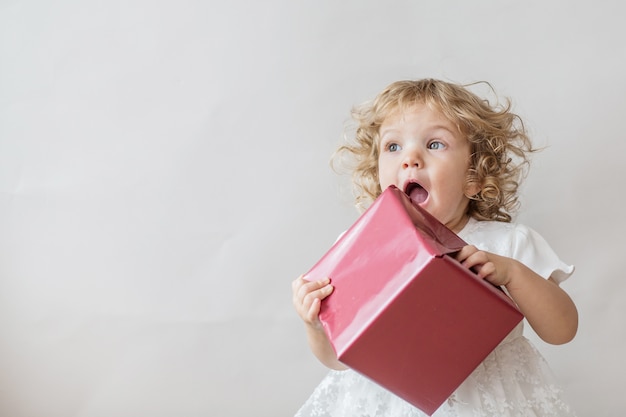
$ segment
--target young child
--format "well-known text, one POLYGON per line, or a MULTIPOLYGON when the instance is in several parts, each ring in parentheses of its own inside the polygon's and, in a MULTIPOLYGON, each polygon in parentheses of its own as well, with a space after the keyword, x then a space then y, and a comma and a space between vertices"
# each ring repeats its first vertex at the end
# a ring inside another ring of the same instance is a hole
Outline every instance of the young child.
MULTIPOLYGON (((562 262, 542 237, 530 228, 512 222, 512 213, 516 207, 518 186, 533 149, 520 118, 511 111, 511 105, 492 105, 463 86, 432 79, 392 83, 372 101, 355 108, 352 113, 357 125, 355 138, 338 149, 338 156, 349 156, 354 163, 353 179, 357 193, 357 205, 362 209, 390 185, 395 185, 468 243, 456 256, 462 264, 493 284, 501 286, 516 303, 530 325, 540 338, 549 344, 562 344, 571 341, 577 332, 578 318, 575 304, 558 285, 573 273, 574 267, 562 262)), ((543 358, 524 336, 522 321, 494 350, 432 416, 485 417, 574 416, 573 412, 565 402, 543 358)), ((299 276, 292 284, 294 307, 305 324, 309 346, 318 359, 331 370, 297 413, 297 417, 319 416, 325 417, 426 416, 421 411, 339 362, 318 318, 321 302, 333 292, 329 278, 310 283, 299 276)))

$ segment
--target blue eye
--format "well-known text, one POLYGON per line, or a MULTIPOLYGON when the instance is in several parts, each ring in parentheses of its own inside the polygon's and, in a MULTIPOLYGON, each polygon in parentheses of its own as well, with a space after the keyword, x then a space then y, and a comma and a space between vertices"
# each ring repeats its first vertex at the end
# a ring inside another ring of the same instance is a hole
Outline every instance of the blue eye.
POLYGON ((446 146, 441 142, 437 141, 433 141, 428 144, 428 149, 439 150, 437 149, 442 149, 446 146))
POLYGON ((399 150, 400 150, 400 146, 396 143, 391 143, 387 145, 387 150, 390 152, 395 152, 399 150))

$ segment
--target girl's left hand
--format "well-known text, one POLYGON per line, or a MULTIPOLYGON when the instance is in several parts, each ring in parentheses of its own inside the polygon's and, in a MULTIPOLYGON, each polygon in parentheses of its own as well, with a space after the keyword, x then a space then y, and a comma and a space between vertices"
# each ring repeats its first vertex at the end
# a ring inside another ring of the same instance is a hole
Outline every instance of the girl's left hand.
POLYGON ((456 258, 462 265, 475 272, 481 278, 486 280, 496 286, 505 286, 510 282, 511 278, 509 274, 511 262, 516 262, 509 258, 496 255, 492 253, 480 250, 472 245, 467 245, 457 253, 456 258))
POLYGON ((559 286, 552 278, 546 279, 533 271, 517 260, 477 249, 475 246, 468 245, 464 247, 457 253, 456 258, 464 266, 471 269, 480 277, 497 286, 506 286, 508 294, 515 302, 520 310, 539 337, 547 343, 556 344, 568 343, 575 336, 578 325, 578 315, 575 305, 569 296, 559 286))

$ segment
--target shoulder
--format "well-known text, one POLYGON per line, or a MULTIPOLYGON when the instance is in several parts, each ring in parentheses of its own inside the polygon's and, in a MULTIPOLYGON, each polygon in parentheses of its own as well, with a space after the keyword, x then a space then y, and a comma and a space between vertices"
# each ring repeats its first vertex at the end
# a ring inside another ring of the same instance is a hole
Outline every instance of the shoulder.
POLYGON ((475 246, 482 250, 486 250, 504 256, 513 257, 515 251, 521 247, 528 245, 534 240, 535 232, 527 226, 516 223, 509 223, 494 221, 479 221, 472 218, 465 227, 458 235, 467 242, 475 246))

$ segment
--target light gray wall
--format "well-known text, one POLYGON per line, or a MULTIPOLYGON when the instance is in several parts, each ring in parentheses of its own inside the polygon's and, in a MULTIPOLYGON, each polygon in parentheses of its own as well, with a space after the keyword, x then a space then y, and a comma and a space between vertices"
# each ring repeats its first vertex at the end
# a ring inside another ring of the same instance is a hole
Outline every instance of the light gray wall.
POLYGON ((547 146, 536 158, 524 190, 520 219, 541 232, 566 261, 576 264, 577 272, 564 286, 581 310, 579 337, 568 345, 556 347, 537 342, 581 415, 622 416, 624 408, 626 286, 623 277, 625 223, 623 211, 626 91, 625 29, 619 2, 468 1, 192 1, 34 1, 0 0, 0 415, 10 417, 106 417, 291 416, 326 372, 307 350, 302 327, 291 306, 290 282, 313 264, 357 215, 340 179, 328 168, 328 159, 340 139, 351 105, 369 98, 394 79, 432 77, 461 82, 489 80, 502 96, 511 96, 538 145, 547 146))

